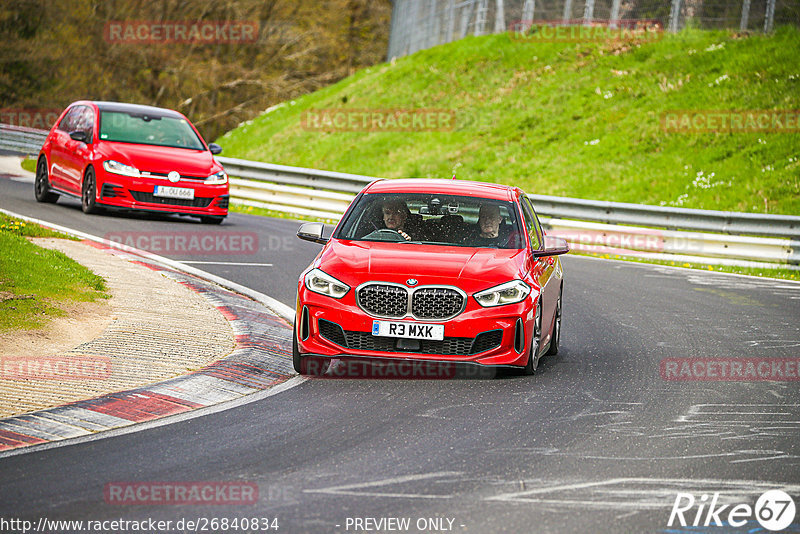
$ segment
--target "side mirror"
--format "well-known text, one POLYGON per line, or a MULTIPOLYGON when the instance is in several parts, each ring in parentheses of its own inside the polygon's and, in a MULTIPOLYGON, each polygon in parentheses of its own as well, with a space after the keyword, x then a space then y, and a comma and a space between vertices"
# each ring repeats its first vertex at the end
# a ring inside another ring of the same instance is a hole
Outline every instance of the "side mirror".
POLYGON ((316 222, 309 222, 301 225, 297 233, 297 237, 304 240, 314 242, 320 244, 326 244, 329 239, 322 236, 325 224, 316 222))
POLYGON ((88 138, 86 132, 84 131, 74 131, 69 133, 70 138, 76 141, 86 143, 88 138))
POLYGON ((543 248, 534 252, 534 257, 545 257, 565 254, 569 252, 569 247, 567 241, 563 238, 551 236, 544 236, 544 244, 543 248))
POLYGON ((217 155, 221 153, 223 148, 219 145, 215 143, 209 143, 208 147, 212 155, 217 155))

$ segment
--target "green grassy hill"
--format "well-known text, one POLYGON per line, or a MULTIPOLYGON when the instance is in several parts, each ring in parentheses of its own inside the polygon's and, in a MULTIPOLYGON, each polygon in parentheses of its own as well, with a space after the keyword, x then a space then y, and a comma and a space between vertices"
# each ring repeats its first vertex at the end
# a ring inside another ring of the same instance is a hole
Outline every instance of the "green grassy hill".
POLYGON ((460 178, 519 185, 530 193, 696 208, 800 214, 800 133, 668 133, 662 126, 662 113, 677 110, 800 110, 800 30, 783 27, 771 36, 690 30, 647 42, 630 40, 572 44, 519 41, 506 34, 460 40, 364 70, 328 88, 281 105, 219 138, 227 156, 383 177, 450 177, 455 168, 460 178), (303 121, 305 111, 334 108, 349 110, 423 109, 450 110, 456 125, 444 131, 384 132, 325 132, 309 128, 303 121))

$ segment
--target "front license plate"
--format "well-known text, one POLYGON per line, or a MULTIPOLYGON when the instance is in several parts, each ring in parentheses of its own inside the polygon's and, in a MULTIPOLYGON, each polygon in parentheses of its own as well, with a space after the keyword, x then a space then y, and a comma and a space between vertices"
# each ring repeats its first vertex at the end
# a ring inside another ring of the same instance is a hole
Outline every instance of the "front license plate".
POLYGON ((444 325, 385 321, 378 321, 373 321, 372 335, 375 336, 416 339, 435 340, 443 340, 444 336, 444 325))
POLYGON ((154 196, 160 197, 180 199, 193 200, 194 198, 194 189, 165 186, 155 186, 154 192, 154 196))

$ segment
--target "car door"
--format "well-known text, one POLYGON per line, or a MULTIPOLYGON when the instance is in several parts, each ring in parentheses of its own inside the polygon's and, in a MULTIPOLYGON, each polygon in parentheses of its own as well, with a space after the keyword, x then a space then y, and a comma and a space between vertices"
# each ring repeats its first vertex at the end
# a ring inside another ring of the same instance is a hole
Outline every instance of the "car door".
MULTIPOLYGON (((543 343, 549 334, 559 289, 555 274, 555 267, 556 257, 550 256, 533 258, 532 276, 536 279, 542 289, 541 292, 543 343)), ((543 248, 544 235, 531 203, 527 196, 522 196, 521 203, 526 229, 529 237, 532 251, 543 248)))
POLYGON ((59 123, 54 133, 54 138, 51 145, 49 166, 49 179, 52 186, 59 189, 72 191, 68 186, 67 170, 68 162, 67 152, 69 149, 69 142, 73 141, 69 138, 69 132, 73 130, 76 124, 80 106, 73 106, 66 113, 59 123))
POLYGON ((77 194, 81 194, 81 189, 83 173, 88 161, 93 140, 94 120, 94 113, 91 106, 76 106, 75 120, 69 133, 80 131, 86 135, 86 142, 74 140, 67 135, 63 157, 63 161, 66 189, 77 194))

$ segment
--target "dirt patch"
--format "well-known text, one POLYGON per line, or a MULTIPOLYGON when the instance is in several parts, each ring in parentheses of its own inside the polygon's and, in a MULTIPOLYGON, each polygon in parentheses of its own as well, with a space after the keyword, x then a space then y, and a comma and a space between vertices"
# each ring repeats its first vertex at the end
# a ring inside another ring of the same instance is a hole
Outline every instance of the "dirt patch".
MULTIPOLYGON (((49 356, 70 350, 99 336, 111 322, 112 308, 110 301, 103 300, 98 302, 59 303, 58 306, 67 314, 62 317, 54 317, 49 320, 47 326, 40 329, 0 333, 0 355, 7 358, 14 357, 49 356)), ((0 292, 0 301, 9 300, 4 294, 5 292, 0 292)), ((20 298, 10 293, 12 298, 20 298)))

